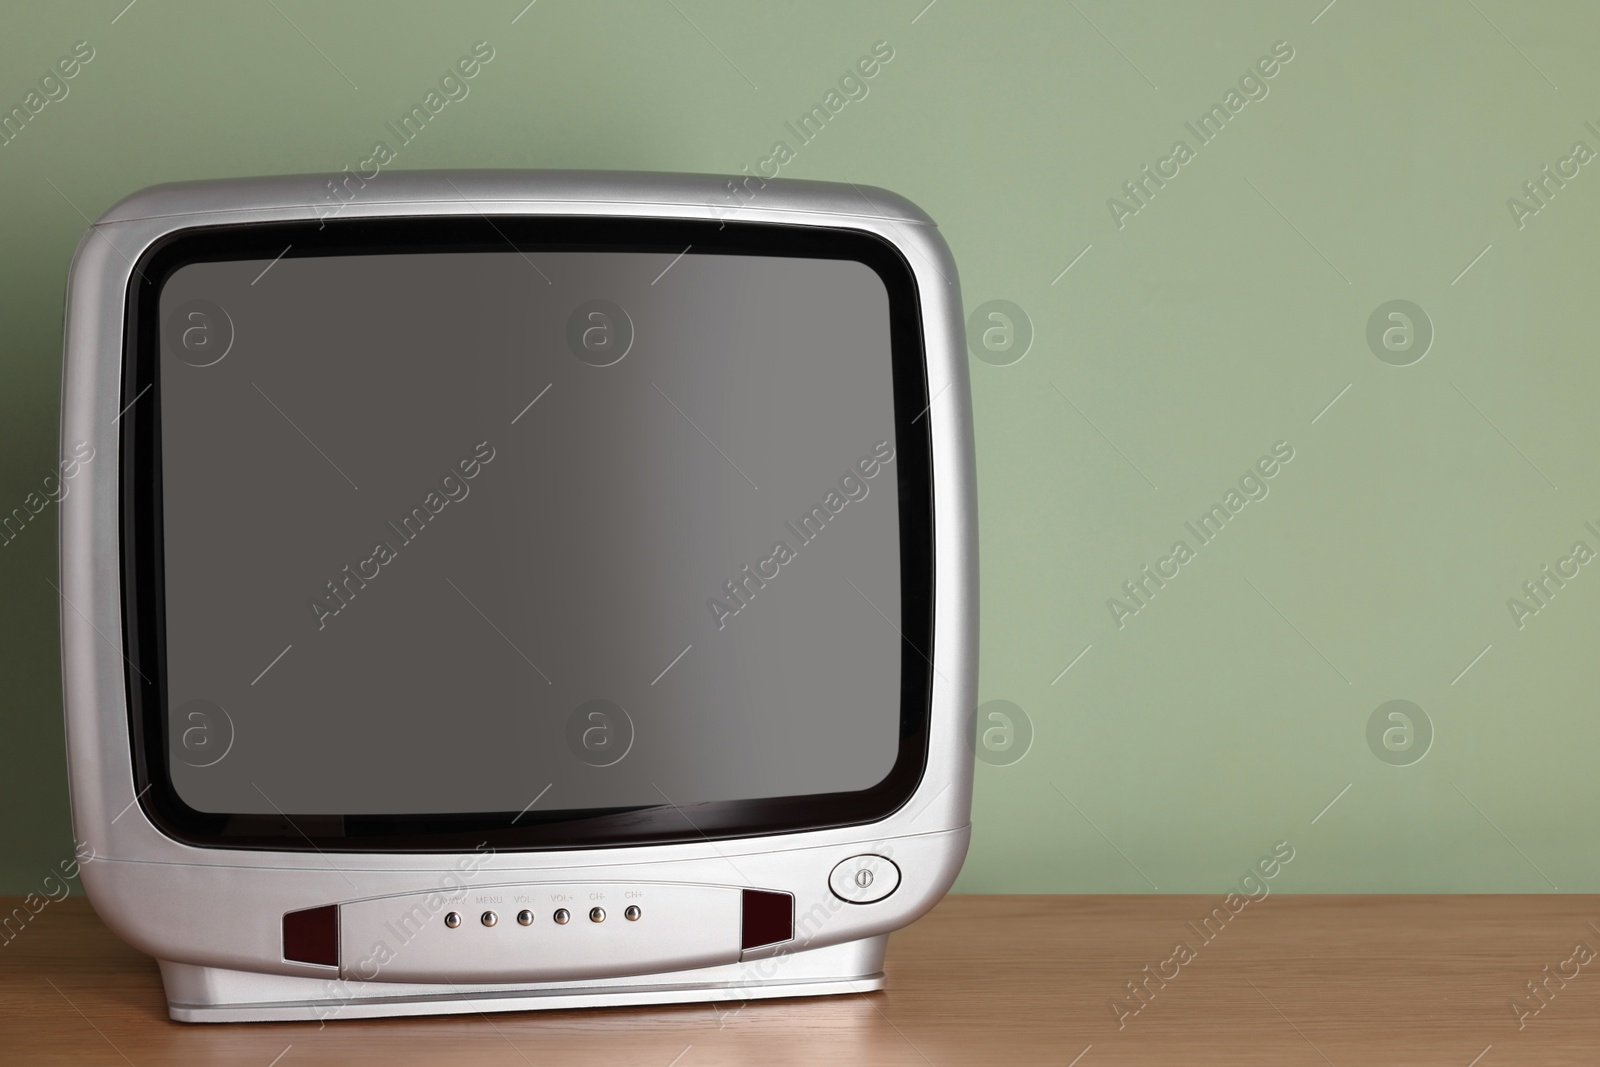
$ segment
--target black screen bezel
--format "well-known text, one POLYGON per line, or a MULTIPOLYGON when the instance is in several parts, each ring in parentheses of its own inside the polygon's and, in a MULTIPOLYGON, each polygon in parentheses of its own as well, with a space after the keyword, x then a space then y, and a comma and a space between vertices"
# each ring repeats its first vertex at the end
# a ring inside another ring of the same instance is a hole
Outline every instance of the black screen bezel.
POLYGON ((119 488, 124 649, 134 770, 141 807, 163 833, 187 844, 208 848, 364 852, 455 852, 487 847, 503 851, 567 850, 759 836, 871 823, 889 816, 914 794, 926 768, 931 722, 934 573, 933 477, 926 354, 915 273, 893 244, 864 231, 828 227, 668 219, 478 215, 271 223, 189 228, 167 235, 145 250, 130 279, 126 296, 119 488), (623 808, 415 815, 282 814, 214 814, 193 809, 179 796, 170 779, 165 650, 159 300, 165 283, 177 269, 195 262, 328 255, 503 251, 509 245, 521 252, 606 251, 680 253, 687 245, 706 253, 845 259, 864 263, 882 278, 889 298, 902 592, 900 745, 895 763, 881 783, 856 792, 623 808))

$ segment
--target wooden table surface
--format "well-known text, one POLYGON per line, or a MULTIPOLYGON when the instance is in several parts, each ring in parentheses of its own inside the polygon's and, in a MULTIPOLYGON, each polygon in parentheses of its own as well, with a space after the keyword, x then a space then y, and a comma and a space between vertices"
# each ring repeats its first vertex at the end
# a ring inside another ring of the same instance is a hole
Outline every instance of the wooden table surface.
POLYGON ((156 966, 109 934, 81 897, 50 904, 0 950, 0 1063, 293 1065, 311 1063, 590 1064, 689 1067, 733 1063, 870 1065, 1037 1064, 1421 1065, 1600 1064, 1600 930, 1600 899, 1584 896, 1274 896, 1248 906, 1207 943, 1192 929, 1220 898, 1191 896, 954 896, 890 943, 888 991, 874 994, 761 1002, 715 1008, 705 1005, 306 1023, 195 1025, 168 1021, 156 966), (1144 977, 1159 972, 1142 1007, 1125 984, 1144 977), (1171 962, 1179 941, 1193 950, 1186 962, 1171 962), (1528 982, 1544 983, 1542 1000, 1529 995, 1528 982), (1123 1004, 1121 1025, 1109 1005, 1123 1004))

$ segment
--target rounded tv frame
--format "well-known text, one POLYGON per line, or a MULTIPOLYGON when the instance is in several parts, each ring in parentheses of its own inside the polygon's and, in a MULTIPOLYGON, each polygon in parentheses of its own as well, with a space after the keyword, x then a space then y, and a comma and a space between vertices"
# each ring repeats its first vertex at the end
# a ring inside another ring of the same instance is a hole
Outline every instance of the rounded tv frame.
POLYGON ((894 193, 857 185, 685 175, 528 171, 398 172, 387 173, 333 211, 329 191, 344 175, 316 175, 185 183, 144 189, 107 210, 78 244, 68 284, 61 439, 64 456, 81 442, 95 449, 60 506, 63 684, 74 834, 84 855, 80 877, 98 914, 124 941, 161 961, 172 1017, 200 1021, 378 1015, 782 996, 881 988, 885 936, 931 909, 955 880, 969 840, 977 660, 977 595, 974 466, 966 345, 956 267, 931 218, 894 193), (716 838, 668 833, 646 841, 550 840, 537 844, 420 843, 393 834, 370 850, 295 848, 244 836, 199 845, 163 823, 138 768, 124 612, 122 485, 137 456, 124 451, 124 421, 141 417, 123 368, 135 267, 182 237, 207 231, 407 220, 456 225, 486 216, 497 220, 609 219, 625 229, 652 224, 854 235, 891 251, 909 274, 922 348, 924 409, 908 413, 926 442, 931 595, 928 636, 918 660, 929 684, 916 776, 876 809, 757 828, 733 826, 716 838), (792 941, 738 950, 729 965, 637 977, 597 975, 578 989, 531 974, 511 986, 475 980, 466 964, 426 984, 342 983, 338 1011, 328 1008, 329 968, 285 958, 281 916, 309 908, 416 893, 464 876, 476 888, 518 888, 581 883, 750 887, 790 894, 796 927, 792 941), (893 894, 872 903, 843 903, 829 888, 829 876, 842 862, 868 853, 891 858, 900 876, 893 894), (465 981, 484 993, 467 1001, 454 984, 465 981))

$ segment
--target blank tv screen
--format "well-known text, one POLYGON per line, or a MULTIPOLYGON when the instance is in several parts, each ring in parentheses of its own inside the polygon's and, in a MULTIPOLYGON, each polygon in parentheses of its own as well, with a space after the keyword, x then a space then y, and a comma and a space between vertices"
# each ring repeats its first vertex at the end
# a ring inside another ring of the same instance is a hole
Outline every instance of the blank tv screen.
POLYGON ((204 813, 389 815, 620 809, 864 791, 885 780, 901 751, 902 647, 900 493, 888 291, 874 268, 850 259, 703 252, 523 251, 286 254, 191 262, 167 276, 159 296, 159 462, 168 765, 173 789, 186 805, 204 813))

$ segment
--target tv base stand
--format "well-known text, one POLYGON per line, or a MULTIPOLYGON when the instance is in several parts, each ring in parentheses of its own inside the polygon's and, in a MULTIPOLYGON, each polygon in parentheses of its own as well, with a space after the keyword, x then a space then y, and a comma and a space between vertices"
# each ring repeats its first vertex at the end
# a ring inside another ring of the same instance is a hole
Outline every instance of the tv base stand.
POLYGON ((522 984, 431 984, 371 982, 251 973, 162 961, 160 965, 172 1020, 191 1022, 326 1021, 351 1018, 562 1009, 706 1002, 730 1008, 750 1000, 869 992, 886 987, 883 964, 888 934, 843 944, 777 954, 732 964, 691 970, 597 980, 522 984))

